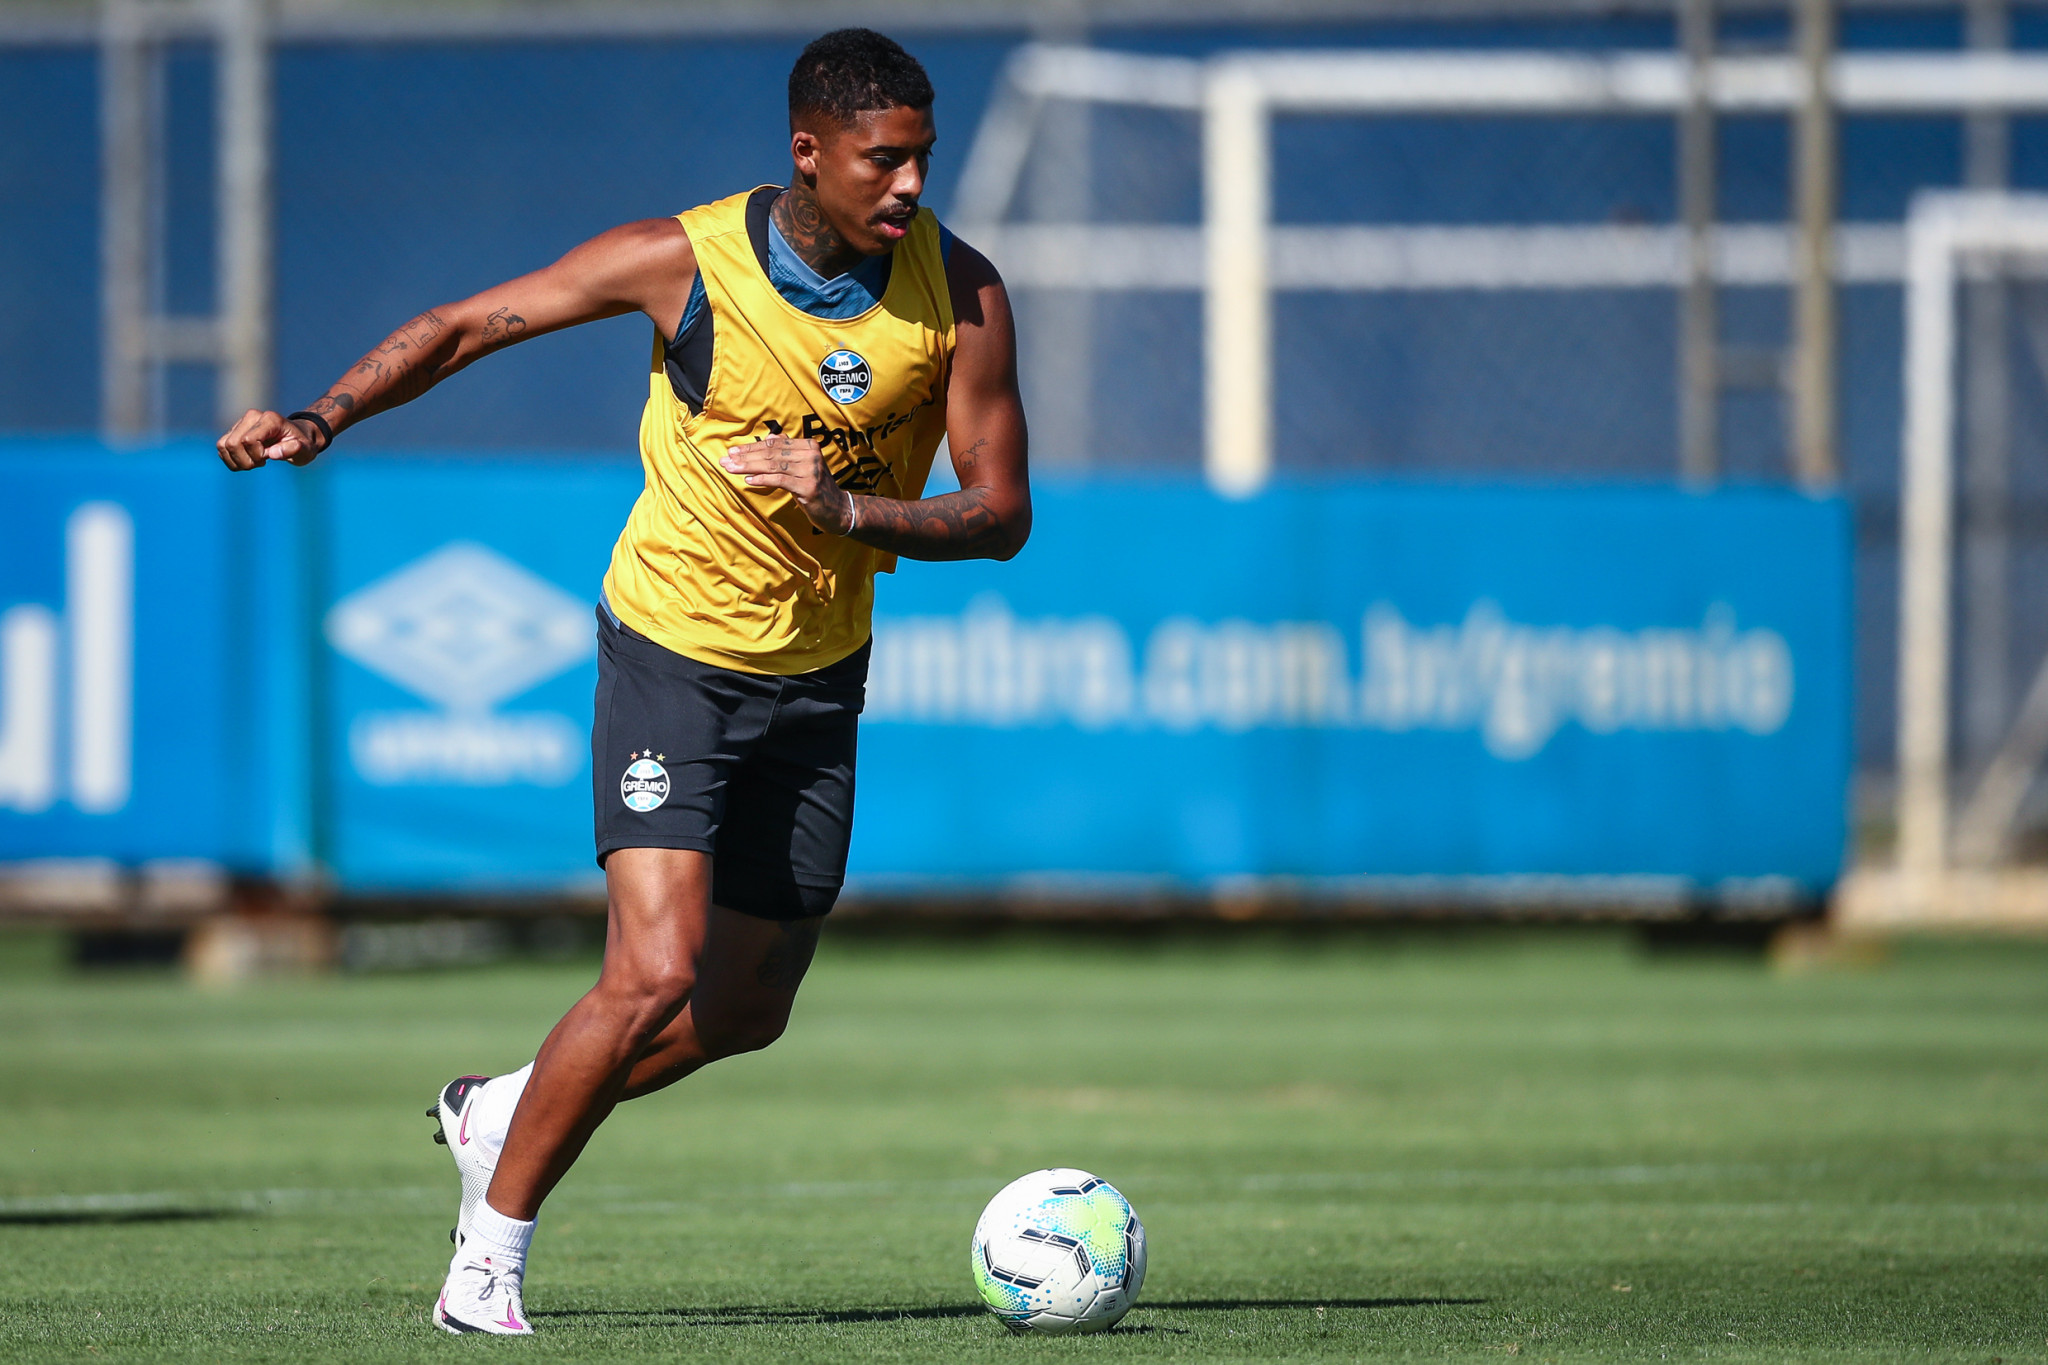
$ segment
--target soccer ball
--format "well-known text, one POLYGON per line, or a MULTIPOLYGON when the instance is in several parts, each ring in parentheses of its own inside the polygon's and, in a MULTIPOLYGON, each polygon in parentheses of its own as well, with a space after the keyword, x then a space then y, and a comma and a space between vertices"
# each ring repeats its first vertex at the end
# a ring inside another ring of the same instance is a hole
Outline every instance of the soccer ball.
POLYGON ((1144 1228, 1128 1201, 1109 1183, 1080 1169, 1058 1168, 1035 1172, 1011 1182, 990 1201, 976 1226, 971 1247, 972 1270, 983 1302, 1014 1332, 1035 1331, 1054 1335, 1102 1331, 1123 1319, 1144 1282, 1146 1247, 1144 1228))

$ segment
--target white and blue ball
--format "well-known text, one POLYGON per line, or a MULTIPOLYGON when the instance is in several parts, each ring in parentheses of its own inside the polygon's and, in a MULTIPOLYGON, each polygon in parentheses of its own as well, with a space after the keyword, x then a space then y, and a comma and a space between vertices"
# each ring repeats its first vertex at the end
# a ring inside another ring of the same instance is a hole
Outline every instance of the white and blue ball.
POLYGON ((1107 1182, 1080 1169, 1058 1168, 1035 1172, 1010 1183, 989 1202, 976 1227, 970 1252, 974 1277, 984 1303, 1013 1331, 1061 1334, 1097 1332, 1113 1326, 1128 1313, 1144 1280, 1147 1247, 1143 1225, 1125 1197, 1107 1182))

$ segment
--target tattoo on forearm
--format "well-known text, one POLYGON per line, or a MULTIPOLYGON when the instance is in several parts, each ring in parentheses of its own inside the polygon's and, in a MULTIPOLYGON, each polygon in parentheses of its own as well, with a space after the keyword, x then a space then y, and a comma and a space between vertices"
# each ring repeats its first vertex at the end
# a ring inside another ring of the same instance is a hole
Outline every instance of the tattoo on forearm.
POLYGON ((446 324, 431 309, 406 322, 400 330, 414 346, 424 349, 428 346, 446 330, 446 324))
POLYGON ((978 487, 912 502, 878 497, 859 498, 854 539, 881 549, 921 558, 975 558, 1014 550, 1014 531, 990 504, 989 490, 978 487))
POLYGON ((511 312, 509 308, 501 308, 488 315, 482 330, 482 340, 487 344, 497 344, 514 340, 526 330, 527 324, 524 318, 511 312))
POLYGON ((357 406, 355 394, 336 388, 310 405, 307 410, 316 413, 329 422, 329 429, 339 431, 357 406))
MULTIPOLYGON (((430 309, 408 321, 362 358, 310 410, 319 413, 336 427, 414 400, 449 372, 447 362, 454 357, 435 354, 450 348, 448 324, 430 309)), ((526 322, 507 314, 502 327, 516 321, 521 332, 526 322)))
POLYGON ((385 408, 408 402, 418 397, 432 387, 439 377, 434 368, 423 364, 401 362, 390 367, 378 407, 385 408))

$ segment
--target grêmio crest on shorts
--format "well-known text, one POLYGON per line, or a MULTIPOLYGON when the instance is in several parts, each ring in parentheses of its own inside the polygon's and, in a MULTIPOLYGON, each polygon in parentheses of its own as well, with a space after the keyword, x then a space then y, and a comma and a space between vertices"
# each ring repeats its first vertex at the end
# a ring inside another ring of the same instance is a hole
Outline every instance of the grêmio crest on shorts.
POLYGON ((665 802, 671 789, 670 777, 659 756, 650 750, 634 754, 621 779, 621 797, 625 806, 636 813, 644 814, 655 810, 665 802))

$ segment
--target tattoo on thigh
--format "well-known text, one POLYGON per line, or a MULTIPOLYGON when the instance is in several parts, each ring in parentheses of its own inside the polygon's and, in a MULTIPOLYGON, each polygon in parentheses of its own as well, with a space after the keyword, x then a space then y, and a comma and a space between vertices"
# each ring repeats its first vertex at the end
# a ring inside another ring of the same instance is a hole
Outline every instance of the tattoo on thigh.
POLYGON ((778 936, 765 953, 757 969, 757 981, 764 986, 781 989, 791 989, 800 984, 813 957, 820 930, 820 919, 811 919, 780 922, 778 936))

